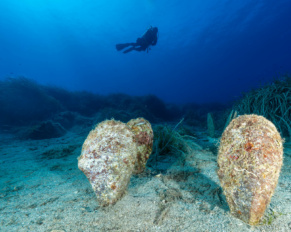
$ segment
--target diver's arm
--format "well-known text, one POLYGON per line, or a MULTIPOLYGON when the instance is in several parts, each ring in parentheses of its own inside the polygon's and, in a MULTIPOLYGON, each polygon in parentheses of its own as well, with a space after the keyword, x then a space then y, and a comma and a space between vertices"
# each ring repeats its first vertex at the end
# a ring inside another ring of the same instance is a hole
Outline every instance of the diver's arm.
POLYGON ((152 41, 151 45, 156 45, 157 41, 157 37, 152 41))

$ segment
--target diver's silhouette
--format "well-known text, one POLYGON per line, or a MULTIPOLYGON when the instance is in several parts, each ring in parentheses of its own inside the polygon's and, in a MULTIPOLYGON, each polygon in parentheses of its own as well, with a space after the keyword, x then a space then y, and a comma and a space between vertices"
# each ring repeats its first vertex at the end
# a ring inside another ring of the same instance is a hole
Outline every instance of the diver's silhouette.
POLYGON ((127 53, 134 50, 137 51, 143 51, 147 50, 148 53, 149 47, 151 44, 152 46, 156 45, 158 36, 157 34, 158 32, 158 28, 156 27, 150 27, 141 38, 137 38, 136 42, 134 43, 128 43, 120 44, 116 44, 116 49, 119 51, 127 47, 132 46, 129 48, 122 52, 125 53, 127 53))

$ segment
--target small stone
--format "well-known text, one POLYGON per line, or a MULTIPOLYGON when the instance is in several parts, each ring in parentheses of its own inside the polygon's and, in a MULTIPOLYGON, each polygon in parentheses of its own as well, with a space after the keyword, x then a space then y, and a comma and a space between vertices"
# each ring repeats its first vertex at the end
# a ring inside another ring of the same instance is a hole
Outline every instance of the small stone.
POLYGON ((85 207, 85 210, 88 212, 93 212, 93 210, 89 207, 85 207))

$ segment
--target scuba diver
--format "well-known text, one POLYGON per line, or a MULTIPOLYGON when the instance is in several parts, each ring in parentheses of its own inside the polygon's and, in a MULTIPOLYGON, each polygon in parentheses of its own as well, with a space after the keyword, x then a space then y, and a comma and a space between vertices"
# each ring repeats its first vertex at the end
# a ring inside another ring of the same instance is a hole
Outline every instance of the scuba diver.
POLYGON ((134 50, 137 51, 143 51, 147 50, 147 53, 150 48, 149 47, 151 44, 152 46, 156 45, 158 37, 158 29, 157 27, 153 27, 151 26, 144 34, 141 38, 137 38, 137 39, 135 43, 128 43, 120 44, 116 44, 116 49, 119 51, 130 46, 132 46, 129 48, 122 52, 124 53, 127 53, 134 50))

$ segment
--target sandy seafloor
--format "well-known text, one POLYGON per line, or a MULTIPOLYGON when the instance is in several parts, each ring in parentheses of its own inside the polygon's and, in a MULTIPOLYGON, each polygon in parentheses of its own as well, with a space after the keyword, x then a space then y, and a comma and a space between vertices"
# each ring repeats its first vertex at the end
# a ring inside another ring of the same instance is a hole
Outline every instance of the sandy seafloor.
MULTIPOLYGON (((197 139, 197 149, 186 157, 184 162, 173 162, 163 174, 149 169, 145 172, 139 175, 132 176, 127 192, 122 199, 112 206, 103 208, 98 205, 93 191, 86 177, 77 167, 77 158, 80 154, 82 144, 88 132, 84 130, 73 130, 61 138, 41 140, 20 140, 11 135, 0 135, 0 231, 55 231, 146 231, 234 231, 291 231, 291 143, 285 142, 284 147, 284 163, 276 190, 269 207, 266 211, 262 225, 254 227, 246 224, 231 215, 224 196, 222 195, 216 170, 216 162, 217 154, 212 148, 218 140, 208 140, 202 131, 197 139), (199 144, 199 140, 204 142, 199 144)), ((163 166, 163 161, 157 164, 163 166)), ((164 163, 168 162, 166 157, 164 163)))

